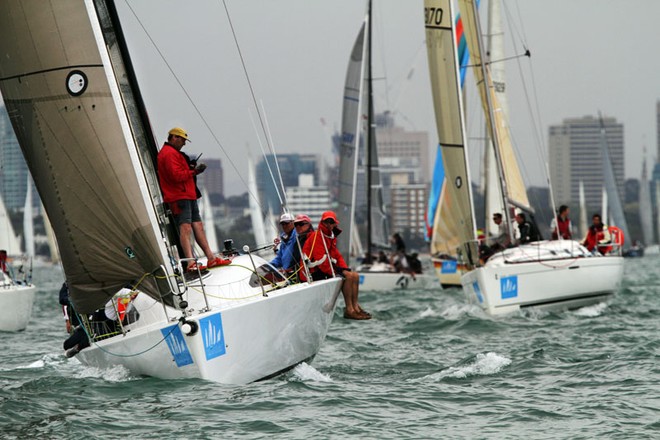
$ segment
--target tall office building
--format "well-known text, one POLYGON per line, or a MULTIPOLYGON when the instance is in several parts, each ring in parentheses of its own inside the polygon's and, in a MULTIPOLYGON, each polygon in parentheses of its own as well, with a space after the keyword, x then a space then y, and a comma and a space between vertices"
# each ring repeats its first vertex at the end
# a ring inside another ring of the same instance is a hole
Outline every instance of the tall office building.
POLYGON ((392 200, 390 212, 391 218, 391 232, 402 232, 407 230, 411 234, 423 237, 425 232, 425 217, 428 201, 428 195, 427 184, 402 184, 404 185, 393 184, 391 188, 391 198, 392 200))
POLYGON ((430 181, 429 160, 429 141, 428 132, 422 131, 408 131, 394 123, 394 119, 389 111, 376 116, 376 137, 378 145, 378 152, 379 164, 382 169, 381 173, 387 173, 387 168, 398 169, 405 168, 412 171, 412 181, 416 183, 425 183, 430 181))
POLYGON ((284 197, 283 193, 278 196, 279 178, 277 172, 278 167, 285 190, 298 186, 300 174, 313 175, 313 185, 319 185, 320 181, 320 172, 322 161, 321 156, 309 154, 295 154, 277 154, 277 167, 274 155, 268 155, 257 164, 256 171, 257 188, 258 188, 260 199, 264 205, 268 204, 273 213, 281 213, 281 208, 280 197, 284 197), (277 183, 277 188, 271 176, 271 171, 277 183))
MULTIPOLYGON (((15 135, 5 107, 0 105, 0 193, 4 201, 6 208, 10 210, 21 209, 24 207, 26 192, 26 185, 28 174, 28 170, 21 150, 15 135)), ((36 195, 36 191, 33 191, 33 199, 36 207, 39 199, 36 195)))
POLYGON ((224 196, 224 184, 222 163, 220 159, 206 159, 200 161, 207 165, 206 170, 198 178, 201 184, 207 191, 211 195, 219 195, 224 196))
POLYGON ((330 208, 330 193, 327 187, 317 186, 314 185, 314 176, 307 174, 300 174, 298 186, 286 188, 289 211, 294 215, 301 214, 305 214, 310 217, 314 226, 320 221, 322 213, 330 208))
MULTIPOLYGON (((561 125, 554 125, 549 128, 549 139, 548 143, 549 153, 550 174, 557 204, 572 204, 577 205, 579 198, 579 183, 583 182, 588 212, 600 211, 602 202, 602 190, 604 186, 603 167, 603 158, 601 145, 600 124, 600 119, 592 116, 587 116, 580 118, 566 118, 561 125)), ((620 198, 623 202, 624 192, 624 129, 623 124, 617 122, 615 118, 604 118, 603 122, 605 127, 607 143, 609 148, 609 154, 620 198)))

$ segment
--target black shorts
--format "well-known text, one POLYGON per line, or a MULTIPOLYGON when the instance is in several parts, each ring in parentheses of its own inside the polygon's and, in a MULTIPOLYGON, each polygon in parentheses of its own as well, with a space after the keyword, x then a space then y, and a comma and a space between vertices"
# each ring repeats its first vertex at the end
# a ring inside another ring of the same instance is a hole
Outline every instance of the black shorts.
POLYGON ((311 274, 312 278, 312 280, 317 281, 328 279, 334 277, 330 274, 327 274, 321 271, 319 271, 317 270, 311 274))

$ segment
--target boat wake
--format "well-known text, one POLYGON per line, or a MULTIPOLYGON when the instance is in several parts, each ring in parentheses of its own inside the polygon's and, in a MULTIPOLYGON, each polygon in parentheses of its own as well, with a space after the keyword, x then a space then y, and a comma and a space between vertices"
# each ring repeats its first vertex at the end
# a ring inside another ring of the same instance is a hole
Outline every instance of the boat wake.
POLYGON ((332 379, 328 376, 320 372, 313 367, 308 364, 304 362, 295 367, 292 371, 291 379, 297 381, 305 382, 309 381, 316 382, 332 382, 332 379))
POLYGON ((481 376, 490 375, 498 373, 505 367, 511 364, 511 359, 493 352, 489 352, 484 354, 480 353, 466 361, 462 361, 462 365, 453 366, 436 373, 424 377, 422 380, 426 380, 430 379, 434 381, 439 381, 445 378, 453 378, 462 379, 471 376, 481 376))

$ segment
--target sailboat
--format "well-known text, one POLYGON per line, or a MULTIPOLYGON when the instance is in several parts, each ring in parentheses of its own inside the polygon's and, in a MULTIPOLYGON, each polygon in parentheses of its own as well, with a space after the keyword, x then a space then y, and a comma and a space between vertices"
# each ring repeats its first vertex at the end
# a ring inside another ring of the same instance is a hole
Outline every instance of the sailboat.
POLYGON ((371 58, 372 22, 372 1, 369 0, 366 15, 351 52, 346 78, 342 119, 342 132, 340 149, 339 194, 339 207, 338 214, 343 231, 338 240, 339 251, 344 255, 349 255, 353 247, 363 249, 369 260, 362 263, 356 269, 359 274, 360 289, 371 291, 390 291, 403 288, 427 288, 434 279, 428 275, 397 271, 390 262, 369 261, 375 244, 384 249, 389 247, 388 221, 384 209, 382 188, 378 159, 373 99, 371 58), (365 246, 360 245, 358 236, 355 224, 355 207, 358 187, 357 180, 357 170, 360 163, 360 152, 361 139, 364 146, 363 156, 367 198, 367 206, 365 246))
MULTIPOLYGON (((458 234, 461 243, 459 254, 470 270, 461 277, 461 284, 469 300, 475 302, 488 313, 494 315, 508 313, 528 307, 553 309, 580 307, 603 301, 615 292, 620 285, 623 271, 623 260, 620 255, 594 256, 577 242, 569 240, 543 241, 525 244, 496 253, 485 262, 479 259, 479 254, 468 165, 468 156, 460 90, 452 6, 450 0, 425 0, 425 21, 428 54, 437 127, 451 195, 456 201, 456 214, 460 227, 458 234)), ((471 0, 460 0, 462 21, 491 138, 493 142, 502 200, 503 214, 508 220, 514 209, 529 210, 526 193, 511 144, 507 126, 499 107, 488 65, 483 62, 481 34, 476 4, 471 0)))
POLYGON ((0 3, 0 88, 23 152, 56 235, 71 298, 91 345, 75 355, 83 364, 105 369, 120 365, 132 373, 168 379, 195 378, 230 384, 242 384, 270 377, 316 356, 330 326, 342 279, 290 285, 267 262, 244 248, 245 254, 228 251, 233 264, 185 275, 175 247, 175 229, 167 219, 155 171, 156 147, 115 6, 113 1, 95 0, 44 2, 38 0, 13 0, 0 3), (87 316, 108 305, 113 307, 127 299, 138 313, 106 334, 101 335, 87 316), (114 296, 128 289, 132 292, 129 298, 114 296))
POLYGON ((2 258, 6 261, 0 263, 0 331, 6 331, 10 332, 24 330, 28 325, 32 312, 35 296, 36 288, 31 282, 31 269, 25 269, 22 262, 20 273, 17 267, 13 267, 6 259, 8 255, 15 258, 22 258, 18 237, 16 236, 2 198, 0 196, 0 239, 5 247, 1 248, 7 253, 2 258))

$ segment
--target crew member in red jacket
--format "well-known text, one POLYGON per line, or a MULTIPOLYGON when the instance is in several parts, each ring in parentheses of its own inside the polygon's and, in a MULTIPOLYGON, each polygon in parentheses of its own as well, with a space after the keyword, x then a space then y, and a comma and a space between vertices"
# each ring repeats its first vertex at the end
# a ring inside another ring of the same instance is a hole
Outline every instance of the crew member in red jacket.
POLYGON ((586 236, 582 243, 588 250, 593 252, 597 250, 604 255, 612 250, 611 239, 611 235, 607 226, 603 223, 600 214, 594 214, 592 218, 592 224, 589 228, 586 236))
MULTIPOLYGON (((157 160, 160 186, 163 194, 164 201, 168 203, 179 229, 179 237, 184 256, 189 259, 193 257, 191 235, 194 231, 195 239, 207 257, 207 267, 213 267, 228 264, 232 261, 215 256, 209 246, 197 204, 197 192, 194 177, 206 170, 206 165, 202 163, 191 165, 181 150, 189 140, 187 132, 181 128, 174 128, 169 131, 167 141, 159 152, 157 160)), ((204 270, 206 267, 192 263, 187 266, 188 271, 204 270)))
MULTIPOLYGON (((321 221, 317 230, 311 233, 307 238, 304 245, 302 258, 307 261, 310 273, 313 280, 327 279, 336 276, 342 276, 344 279, 342 291, 346 307, 344 318, 348 319, 363 320, 371 319, 371 315, 362 309, 358 302, 359 276, 356 272, 350 270, 336 245, 338 235, 341 231, 338 227, 338 220, 336 214, 331 211, 327 211, 322 214, 321 221)), ((301 280, 306 281, 304 271, 301 271, 301 280)))

